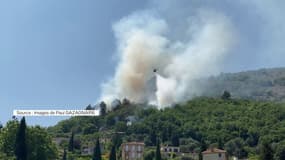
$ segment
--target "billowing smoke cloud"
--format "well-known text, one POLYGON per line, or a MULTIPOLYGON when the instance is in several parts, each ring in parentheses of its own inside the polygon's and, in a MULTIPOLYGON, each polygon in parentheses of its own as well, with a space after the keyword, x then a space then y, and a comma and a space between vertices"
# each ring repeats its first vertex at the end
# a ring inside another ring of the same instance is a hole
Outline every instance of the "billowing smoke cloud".
POLYGON ((285 5, 282 1, 269 1, 271 2, 255 0, 249 2, 240 0, 234 1, 224 0, 218 1, 206 0, 202 1, 188 0, 175 1, 169 0, 153 0, 149 5, 149 9, 133 13, 114 24, 113 28, 117 42, 117 53, 118 65, 114 76, 107 82, 102 85, 102 93, 101 100, 109 102, 116 98, 120 99, 127 98, 134 102, 143 103, 145 102, 158 105, 160 107, 165 107, 177 102, 182 102, 196 95, 200 95, 201 87, 196 84, 199 79, 222 72, 235 71, 265 67, 273 67, 284 64, 284 47, 283 42, 285 35, 283 16, 283 9, 285 5), (158 69, 157 73, 153 73, 153 69, 158 69))
POLYGON ((179 102, 191 97, 196 91, 193 81, 206 75, 218 73, 224 58, 229 52, 235 39, 233 26, 228 18, 221 14, 215 11, 204 10, 200 9, 189 21, 187 29, 185 32, 185 39, 180 41, 179 40, 173 41, 166 36, 170 34, 171 29, 165 20, 157 16, 151 11, 147 11, 136 13, 128 17, 124 18, 114 25, 114 30, 118 43, 118 53, 119 63, 113 79, 103 85, 103 91, 102 100, 109 101, 116 98, 126 98, 139 103, 149 102, 162 107, 171 105, 176 102, 179 102), (151 92, 155 92, 154 97, 150 97, 151 92), (148 86, 153 86, 151 83, 156 83, 153 89, 148 86), (157 75, 152 71, 158 69, 157 75), (155 77, 155 81, 150 80, 155 77))

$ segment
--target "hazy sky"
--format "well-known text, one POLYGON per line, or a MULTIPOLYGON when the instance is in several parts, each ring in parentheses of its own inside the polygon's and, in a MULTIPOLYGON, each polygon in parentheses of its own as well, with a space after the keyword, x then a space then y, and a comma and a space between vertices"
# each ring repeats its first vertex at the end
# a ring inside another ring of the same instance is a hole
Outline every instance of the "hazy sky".
MULTIPOLYGON (((112 25, 115 21, 139 8, 143 8, 145 4, 141 1, 125 0, 124 2, 107 0, 102 1, 86 0, 50 0, 46 1, 30 0, 17 1, 15 0, 1 0, 0 3, 0 107, 0 120, 3 124, 12 117, 12 110, 15 108, 26 108, 33 105, 32 109, 39 108, 34 106, 46 106, 45 108, 77 108, 84 108, 90 103, 94 103, 100 94, 100 83, 109 77, 114 69, 114 62, 112 55, 115 49, 115 43, 112 32, 112 25)), ((54 124, 58 118, 35 118, 27 120, 29 124, 39 124, 43 125, 54 124)))
MULTIPOLYGON (((50 0, 46 1, 30 0, 0 0, 0 120, 3 124, 12 117, 12 110, 16 108, 27 109, 38 109, 51 108, 60 109, 71 108, 82 109, 90 103, 94 104, 100 95, 100 85, 113 75, 117 63, 114 54, 116 47, 116 41, 113 34, 112 25, 122 18, 129 15, 138 10, 148 9, 157 11, 158 15, 164 17, 177 33, 171 38, 176 39, 180 34, 179 29, 184 27, 181 22, 188 21, 188 14, 192 9, 201 7, 214 9, 220 11, 232 20, 241 41, 236 47, 236 51, 231 55, 225 65, 224 71, 238 71, 266 67, 273 67, 285 65, 283 60, 284 54, 283 38, 285 34, 284 29, 283 10, 285 6, 283 1, 260 1, 254 0, 250 2, 241 0, 234 3, 230 0, 216 1, 183 1, 178 4, 174 1, 168 0, 163 1, 157 0, 151 2, 145 1, 123 0, 124 1, 112 0, 50 0)), ((28 124, 40 124, 45 126, 55 124, 60 118, 48 117, 50 118, 27 118, 28 124)))

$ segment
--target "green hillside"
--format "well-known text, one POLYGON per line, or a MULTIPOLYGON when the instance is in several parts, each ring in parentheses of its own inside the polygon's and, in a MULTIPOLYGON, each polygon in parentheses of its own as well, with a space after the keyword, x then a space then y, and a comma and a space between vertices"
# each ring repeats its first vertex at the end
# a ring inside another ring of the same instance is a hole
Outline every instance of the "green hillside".
MULTIPOLYGON (((68 120, 62 121, 55 126, 48 129, 54 136, 64 136, 69 135, 72 130, 81 142, 82 145, 87 142, 95 142, 96 137, 116 139, 115 143, 119 147, 120 143, 127 141, 141 141, 145 142, 146 146, 155 146, 156 138, 160 138, 164 145, 180 146, 183 151, 188 152, 199 152, 210 146, 214 146, 225 149, 232 155, 240 157, 245 157, 251 155, 259 155, 263 143, 269 143, 277 154, 278 148, 283 147, 285 142, 285 103, 261 102, 246 100, 225 100, 217 98, 197 98, 184 104, 180 104, 173 107, 162 110, 158 110, 149 106, 145 107, 131 104, 118 106, 115 111, 109 111, 106 115, 97 117, 74 117, 68 120), (133 121, 132 125, 127 126, 127 117, 132 116, 133 121)), ((103 145, 109 152, 112 141, 103 145)))
MULTIPOLYGON (((146 147, 144 154, 146 160, 152 159, 151 157, 155 155, 155 148, 158 138, 162 145, 175 146, 179 146, 183 153, 195 153, 198 155, 207 148, 211 147, 215 147, 227 150, 230 156, 236 156, 240 158, 248 157, 254 159, 268 160, 268 157, 274 157, 274 160, 285 160, 285 68, 278 68, 274 69, 265 69, 254 71, 224 74, 199 81, 204 90, 201 93, 204 97, 197 97, 184 103, 177 104, 172 107, 159 110, 154 106, 143 104, 137 104, 131 103, 126 99, 121 102, 117 101, 118 106, 96 117, 73 117, 66 120, 60 121, 57 125, 47 128, 27 126, 27 144, 29 152, 28 159, 61 159, 65 152, 68 159, 84 160, 88 160, 92 159, 92 152, 83 153, 87 150, 93 150, 97 139, 100 138, 103 159, 107 159, 112 147, 115 149, 120 160, 120 145, 124 142, 136 141, 145 143, 146 147), (226 89, 230 94, 221 96, 226 89)), ((17 132, 19 131, 19 122, 16 118, 6 124, 0 131, 0 159, 15 159, 15 153, 14 147, 16 143, 17 132)), ((94 109, 90 104, 86 109, 94 109)))

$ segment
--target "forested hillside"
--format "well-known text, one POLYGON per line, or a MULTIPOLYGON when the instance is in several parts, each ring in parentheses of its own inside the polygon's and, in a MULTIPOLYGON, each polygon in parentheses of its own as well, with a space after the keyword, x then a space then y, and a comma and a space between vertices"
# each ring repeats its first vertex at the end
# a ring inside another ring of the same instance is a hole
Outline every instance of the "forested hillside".
POLYGON ((201 86, 203 89, 201 95, 208 96, 219 96, 225 90, 230 91, 232 95, 236 98, 250 99, 266 101, 281 101, 285 102, 285 68, 275 68, 271 69, 262 69, 254 71, 250 71, 237 73, 223 73, 217 76, 213 76, 205 80, 199 81, 201 86))
MULTIPOLYGON (((114 101, 112 110, 106 110, 106 106, 103 102, 96 107, 101 107, 101 115, 96 117, 74 117, 60 122, 56 125, 48 128, 34 127, 28 126, 26 131, 27 133, 27 148, 29 151, 28 159, 38 159, 38 157, 46 157, 40 159, 52 159, 66 157, 69 159, 89 160, 93 157, 89 152, 85 154, 86 149, 93 150, 97 139, 100 138, 103 159, 108 159, 111 148, 115 149, 118 159, 121 155, 120 145, 124 142, 129 142, 133 141, 142 142, 146 145, 146 149, 144 153, 145 160, 154 155, 155 146, 160 139, 161 145, 179 146, 183 153, 195 153, 199 154, 209 147, 215 147, 224 149, 228 152, 230 156, 236 156, 240 158, 248 157, 251 159, 268 159, 267 156, 270 156, 277 160, 281 160, 285 158, 285 68, 279 68, 277 69, 264 69, 256 71, 245 72, 230 74, 222 74, 218 76, 202 80, 200 82, 204 89, 202 93, 203 97, 197 97, 184 103, 177 104, 172 107, 159 110, 154 106, 143 104, 130 103, 127 99, 114 101)), ((14 159, 16 151, 14 150, 16 136, 19 126, 19 121, 15 118, 7 123, 0 131, 0 159, 14 159)), ((86 109, 95 109, 90 104, 86 109)))
MULTIPOLYGON (((173 107, 162 110, 158 110, 149 106, 145 107, 131 104, 122 105, 114 110, 98 117, 75 117, 61 122, 56 126, 49 128, 49 132, 56 136, 61 136, 68 135, 73 131, 83 145, 87 142, 95 141, 97 137, 111 138, 112 140, 116 135, 116 145, 118 148, 121 142, 128 141, 141 141, 145 142, 146 146, 154 146, 158 137, 164 145, 180 146, 182 151, 189 152, 200 152, 210 146, 214 146, 225 149, 233 156, 244 157, 263 154, 261 149, 264 144, 269 144, 272 148, 278 157, 281 153, 277 151, 284 147, 285 141, 285 104, 281 103, 265 102, 261 102, 246 100, 238 100, 214 98, 196 98, 184 104, 180 104, 173 107), (132 119, 132 125, 127 125, 130 118, 132 119)), ((110 150, 110 144, 104 143, 106 150, 110 150)))

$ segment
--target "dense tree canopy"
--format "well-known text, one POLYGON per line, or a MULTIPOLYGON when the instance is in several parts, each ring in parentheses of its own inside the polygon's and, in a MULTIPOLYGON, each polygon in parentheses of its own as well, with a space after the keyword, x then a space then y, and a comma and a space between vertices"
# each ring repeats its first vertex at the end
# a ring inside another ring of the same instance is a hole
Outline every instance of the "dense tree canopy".
POLYGON ((16 139, 18 139, 17 142, 22 141, 17 138, 17 134, 25 137, 26 148, 27 158, 25 159, 32 160, 39 160, 37 159, 46 160, 52 160, 57 158, 57 149, 55 145, 52 141, 51 137, 45 129, 38 126, 32 127, 27 126, 25 127, 21 127, 20 126, 19 122, 15 119, 11 121, 8 121, 4 128, 1 130, 0 135, 0 159, 14 159, 16 154, 15 150, 16 150, 15 146, 17 146, 16 144, 16 139), (25 135, 19 133, 20 128, 22 129, 25 128, 25 135))
MULTIPOLYGON (((176 105, 171 108, 166 108, 162 110, 158 110, 152 106, 130 104, 126 105, 122 105, 114 111, 108 112, 105 116, 93 117, 76 117, 60 122, 57 126, 48 129, 52 134, 65 134, 74 131, 83 136, 91 135, 106 136, 105 133, 110 133, 111 139, 114 135, 114 133, 118 133, 123 141, 145 141, 146 147, 156 145, 157 135, 160 139, 162 144, 169 145, 179 145, 185 151, 201 152, 210 146, 215 146, 223 149, 227 149, 230 155, 234 155, 240 157, 245 157, 249 155, 260 154, 258 149, 265 138, 271 146, 273 144, 278 144, 285 139, 285 104, 281 103, 265 102, 261 102, 246 100, 229 99, 225 100, 218 98, 197 98, 182 104, 176 105), (125 125, 130 116, 134 117, 131 125, 125 125), (92 132, 84 132, 87 128, 92 130, 92 132)), ((273 154, 276 155, 276 148, 273 148, 273 154)), ((279 149, 279 155, 283 155, 279 149)))

